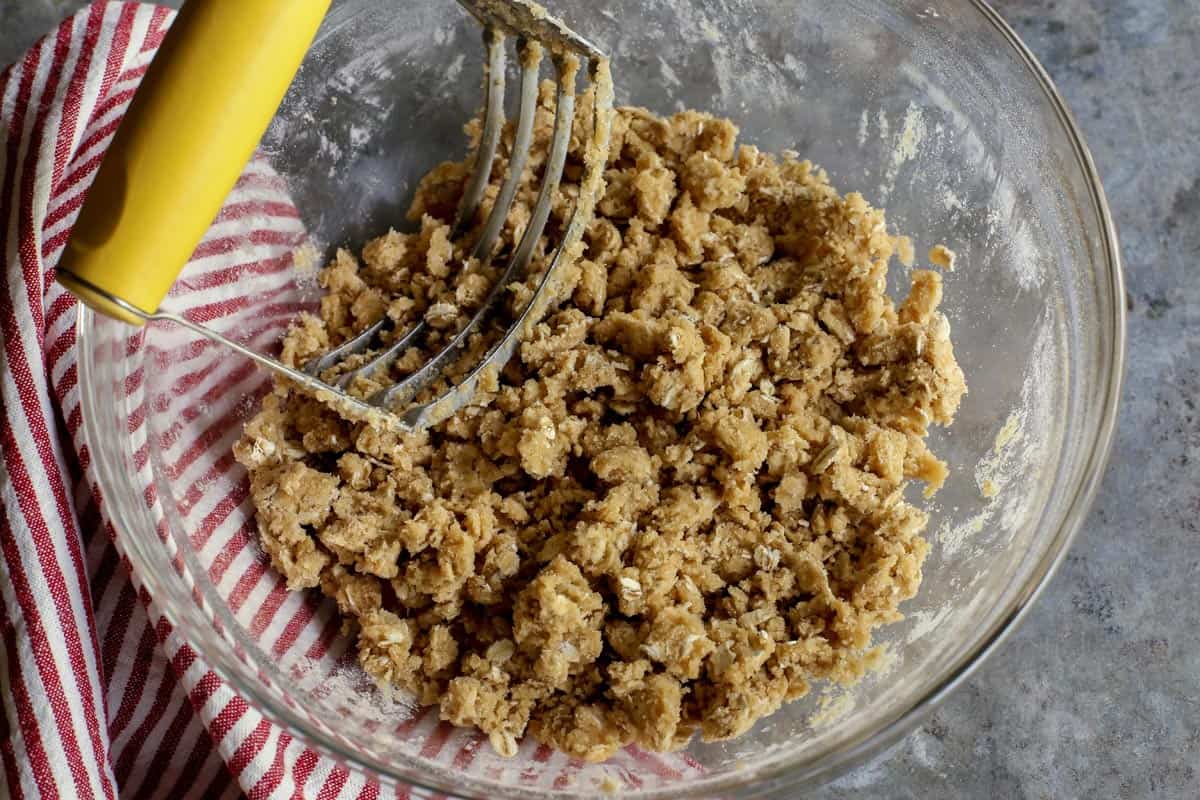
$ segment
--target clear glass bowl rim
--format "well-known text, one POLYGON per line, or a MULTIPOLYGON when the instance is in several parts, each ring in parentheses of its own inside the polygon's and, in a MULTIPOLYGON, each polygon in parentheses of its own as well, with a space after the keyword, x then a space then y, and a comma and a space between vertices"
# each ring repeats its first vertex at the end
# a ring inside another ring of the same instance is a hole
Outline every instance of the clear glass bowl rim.
MULTIPOLYGON (((1125 291, 1117 233, 1099 175, 1077 123, 1045 69, 1002 16, 984 0, 968 0, 1002 37, 1042 90, 1070 142, 1076 164, 1087 179, 1091 203, 1102 233, 1101 250, 1112 300, 1108 325, 1113 341, 1099 420, 1088 456, 1073 489, 1063 523, 1023 587, 931 689, 879 727, 844 742, 838 750, 805 764, 786 764, 754 772, 753 783, 770 784, 774 791, 830 780, 911 732, 952 692, 962 685, 1018 624, 1059 567, 1087 513, 1107 465, 1116 427, 1124 370, 1125 337, 1125 291)), ((395 771, 386 764, 353 751, 305 722, 297 711, 277 703, 256 686, 222 667, 219 659, 186 635, 188 625, 171 607, 154 606, 197 653, 201 660, 265 717, 312 748, 370 777, 424 791, 460 797, 461 788, 395 771)), ((80 383, 84 438, 94 458, 100 487, 117 486, 116 465, 102 455, 94 393, 97 382, 91 379, 90 343, 94 312, 80 304, 77 325, 77 346, 80 357, 80 383)), ((126 555, 152 598, 165 596, 160 580, 136 541, 122 535, 121 509, 108 506, 117 518, 118 546, 126 555)), ((693 798, 750 788, 745 778, 732 774, 693 789, 683 786, 649 792, 646 797, 693 798)))

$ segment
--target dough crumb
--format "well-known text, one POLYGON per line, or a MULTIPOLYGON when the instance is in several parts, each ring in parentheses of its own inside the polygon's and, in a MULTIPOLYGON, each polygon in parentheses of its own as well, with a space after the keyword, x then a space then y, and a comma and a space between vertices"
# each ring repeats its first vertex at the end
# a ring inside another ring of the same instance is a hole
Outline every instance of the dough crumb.
POLYGON ((953 272, 955 268, 956 253, 948 248, 943 244, 937 244, 929 252, 929 260, 934 265, 949 272, 953 272))
MULTIPOLYGON (((901 618, 900 604, 918 591, 928 515, 904 499, 910 480, 937 491, 948 469, 925 444, 930 425, 950 425, 966 387, 941 310, 942 278, 936 271, 915 271, 910 295, 898 303, 885 293, 890 259, 912 262, 912 240, 888 235, 884 213, 856 194, 839 195, 822 170, 790 153, 779 158, 738 142, 733 123, 691 110, 663 118, 637 107, 617 113, 604 197, 548 314, 530 326, 516 358, 489 380, 471 405, 429 431, 403 435, 344 418, 318 400, 279 384, 247 426, 234 454, 248 470, 262 547, 293 590, 318 590, 334 600, 357 642, 358 664, 382 686, 409 691, 421 704, 440 704, 440 719, 481 730, 499 755, 512 756, 526 733, 576 758, 599 762, 630 743, 656 752, 736 736, 819 682, 854 683, 876 662, 869 647, 873 629, 901 618)), ((284 342, 283 359, 297 365, 343 342, 386 315, 393 321, 382 347, 424 320, 424 333, 381 374, 354 380, 349 391, 362 397, 416 369, 451 338, 495 283, 537 200, 536 169, 522 178, 498 253, 486 264, 466 258, 486 208, 457 242, 448 237, 469 164, 440 164, 421 182, 409 216, 414 232, 389 231, 354 254, 341 250, 319 276, 326 293, 318 314, 298 321, 284 342)), ((573 138, 563 183, 528 274, 507 286, 503 314, 518 314, 563 232, 583 168, 581 127, 573 138)), ((546 85, 530 163, 544 163, 553 117, 546 85)), ((470 341, 461 363, 471 365, 490 345, 486 332, 470 341)), ((940 246, 929 260, 949 269, 954 254, 940 246)))

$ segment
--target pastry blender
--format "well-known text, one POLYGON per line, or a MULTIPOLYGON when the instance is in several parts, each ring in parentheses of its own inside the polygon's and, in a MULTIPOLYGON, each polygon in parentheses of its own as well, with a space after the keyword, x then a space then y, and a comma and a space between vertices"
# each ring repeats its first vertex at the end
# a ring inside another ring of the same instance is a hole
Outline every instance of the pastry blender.
POLYGON ((92 309, 137 326, 152 321, 172 322, 231 348, 351 416, 407 430, 421 429, 446 418, 470 402, 479 383, 500 370, 516 351, 528 326, 537 322, 555 296, 555 278, 578 245, 601 190, 612 115, 612 91, 605 54, 536 4, 522 0, 457 0, 482 25, 485 50, 483 130, 453 225, 457 242, 472 258, 491 258, 519 185, 531 142, 542 54, 548 50, 558 77, 552 141, 530 221, 519 240, 505 249, 507 261, 478 311, 421 367, 364 399, 345 391, 356 376, 383 372, 425 333, 424 321, 386 343, 387 317, 299 369, 249 348, 184 315, 159 306, 215 216, 266 129, 316 33, 331 0, 188 0, 171 28, 106 155, 57 270, 57 279, 92 309), (531 297, 480 361, 436 397, 414 404, 414 400, 460 355, 470 339, 502 304, 506 285, 524 278, 545 228, 564 169, 576 106, 576 76, 582 62, 594 87, 592 124, 578 196, 560 240, 548 246, 548 266, 537 280, 531 297), (508 39, 514 39, 520 62, 519 110, 507 172, 484 224, 473 224, 489 181, 504 122, 505 65, 508 39), (336 366, 348 357, 366 353, 366 361, 338 375, 336 366), (468 231, 477 231, 473 242, 460 241, 468 231), (320 376, 337 374, 328 384, 320 376))

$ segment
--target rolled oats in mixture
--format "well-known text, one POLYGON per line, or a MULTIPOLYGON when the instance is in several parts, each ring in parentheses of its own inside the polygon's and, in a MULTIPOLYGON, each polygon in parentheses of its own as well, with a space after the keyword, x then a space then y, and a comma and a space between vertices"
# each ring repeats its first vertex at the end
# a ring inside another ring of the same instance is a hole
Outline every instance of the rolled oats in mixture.
MULTIPOLYGON (((439 704, 442 720, 484 730, 497 752, 511 756, 524 733, 581 759, 600 761, 630 742, 658 752, 682 747, 695 733, 710 741, 735 737, 819 680, 854 682, 872 662, 871 630, 901 617, 898 607, 920 584, 927 515, 903 498, 913 478, 934 493, 948 469, 925 445, 929 426, 950 424, 966 388, 939 305, 943 284, 937 271, 914 270, 910 294, 897 307, 884 290, 890 258, 912 259, 912 242, 888 234, 883 214, 857 194, 839 195, 822 171, 786 152, 781 159, 737 142, 733 123, 691 110, 663 119, 639 108, 617 112, 604 193, 556 307, 528 333, 517 357, 465 409, 430 431, 403 435, 347 420, 311 397, 279 384, 247 427, 235 455, 248 468, 263 547, 293 590, 318 589, 336 602, 357 642, 359 664, 381 684, 412 692, 422 704, 439 704)), ((342 250, 319 276, 326 293, 318 315, 303 317, 284 340, 283 359, 299 365, 387 315, 394 338, 424 318, 431 333, 374 383, 358 379, 351 391, 363 395, 419 366, 481 304, 508 252, 467 264, 450 228, 470 163, 446 163, 424 177, 410 212, 416 233, 387 232, 357 256, 342 250)), ((517 240, 531 216, 554 116, 547 106, 538 112, 534 150, 502 240, 517 240)), ((573 207, 589 116, 582 112, 535 274, 573 207)), ((508 314, 528 299, 532 278, 506 288, 508 314)), ((477 229, 508 165, 500 154, 477 229)), ((476 360, 489 344, 487 333, 474 339, 463 361, 476 360)), ((938 247, 930 260, 948 269, 954 254, 938 247)))

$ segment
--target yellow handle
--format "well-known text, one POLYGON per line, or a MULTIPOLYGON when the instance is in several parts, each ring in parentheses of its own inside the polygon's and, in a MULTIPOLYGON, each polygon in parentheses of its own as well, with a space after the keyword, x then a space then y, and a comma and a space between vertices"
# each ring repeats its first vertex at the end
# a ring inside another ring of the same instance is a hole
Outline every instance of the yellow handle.
POLYGON ((153 314, 202 238, 253 153, 292 80, 330 4, 330 0, 187 0, 169 31, 103 161, 58 267, 58 281, 97 311, 137 325, 143 320, 106 299, 105 292, 153 314))

